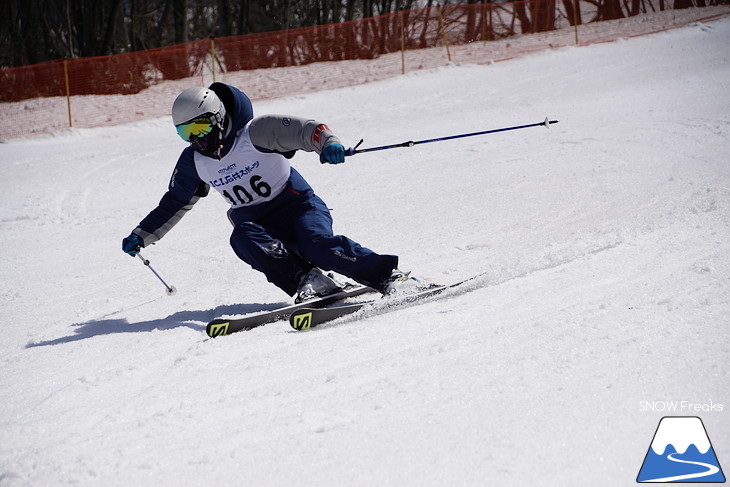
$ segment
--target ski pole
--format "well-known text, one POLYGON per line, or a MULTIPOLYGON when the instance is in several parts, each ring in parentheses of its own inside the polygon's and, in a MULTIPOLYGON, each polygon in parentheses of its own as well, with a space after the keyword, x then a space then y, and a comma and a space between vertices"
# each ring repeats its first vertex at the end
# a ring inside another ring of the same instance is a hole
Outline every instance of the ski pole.
POLYGON ((540 126, 545 126, 547 129, 552 124, 558 123, 558 120, 549 120, 547 117, 544 121, 537 123, 508 127, 471 133, 414 141, 409 141, 396 144, 370 148, 357 149, 363 141, 362 138, 354 148, 350 148, 345 151, 345 156, 350 156, 361 153, 383 150, 401 147, 411 147, 415 145, 461 138, 488 134, 540 126))
POLYGON ((166 289, 167 295, 170 296, 174 295, 176 292, 176 288, 173 286, 169 286, 162 278, 154 269, 150 264, 150 261, 146 259, 139 253, 136 255, 143 261, 144 265, 148 267, 157 278, 162 282, 166 289))

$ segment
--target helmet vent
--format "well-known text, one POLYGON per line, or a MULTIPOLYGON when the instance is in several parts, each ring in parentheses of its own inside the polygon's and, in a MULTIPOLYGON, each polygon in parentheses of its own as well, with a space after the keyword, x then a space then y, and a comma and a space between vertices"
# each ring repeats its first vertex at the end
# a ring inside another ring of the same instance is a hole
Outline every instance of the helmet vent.
POLYGON ((222 104, 216 94, 216 93, 209 89, 201 87, 193 87, 185 90, 176 98, 172 108, 173 121, 176 126, 202 116, 207 116, 212 114, 218 116, 221 112, 225 113, 222 104))
POLYGON ((198 107, 199 108, 205 103, 208 95, 207 96, 207 92, 203 95, 202 99, 199 104, 198 107))

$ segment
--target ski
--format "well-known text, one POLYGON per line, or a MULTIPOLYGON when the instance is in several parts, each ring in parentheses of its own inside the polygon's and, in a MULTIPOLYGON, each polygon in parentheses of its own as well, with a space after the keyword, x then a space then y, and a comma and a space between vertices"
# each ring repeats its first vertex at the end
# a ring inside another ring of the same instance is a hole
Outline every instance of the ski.
POLYGON ((288 319, 291 314, 303 308, 312 309, 317 309, 342 300, 364 294, 370 292, 374 292, 371 288, 359 285, 352 285, 339 292, 313 300, 280 308, 270 311, 257 313, 244 316, 240 318, 221 318, 215 319, 209 322, 206 327, 206 332, 209 337, 216 337, 241 331, 250 330, 259 326, 274 322, 288 319))
POLYGON ((447 291, 456 289, 485 276, 488 273, 482 273, 450 285, 437 285, 418 292, 401 296, 387 297, 351 304, 329 307, 301 307, 290 314, 289 319, 290 325, 296 330, 303 331, 340 318, 362 311, 366 313, 378 314, 402 308, 407 306, 424 302, 447 291))

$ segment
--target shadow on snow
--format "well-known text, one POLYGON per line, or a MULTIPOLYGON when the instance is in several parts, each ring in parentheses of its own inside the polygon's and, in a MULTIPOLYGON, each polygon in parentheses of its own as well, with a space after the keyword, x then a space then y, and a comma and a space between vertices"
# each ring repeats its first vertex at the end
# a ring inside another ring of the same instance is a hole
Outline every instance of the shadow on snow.
POLYGON ((167 330, 184 327, 205 333, 206 324, 213 319, 225 316, 234 316, 273 310, 285 305, 283 304, 269 303, 265 304, 256 303, 248 304, 222 305, 210 310, 194 310, 180 311, 163 318, 133 323, 124 318, 93 320, 83 323, 71 324, 75 329, 73 334, 66 337, 27 343, 26 348, 63 344, 82 340, 102 335, 108 335, 122 333, 129 333, 150 332, 158 330, 167 330))

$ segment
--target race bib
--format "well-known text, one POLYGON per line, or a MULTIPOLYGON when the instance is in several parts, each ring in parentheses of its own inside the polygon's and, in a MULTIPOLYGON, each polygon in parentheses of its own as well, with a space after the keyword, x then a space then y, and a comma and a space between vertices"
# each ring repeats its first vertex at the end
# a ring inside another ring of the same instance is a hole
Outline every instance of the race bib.
POLYGON ((285 188, 290 175, 290 163, 285 157, 277 153, 264 153, 257 150, 253 145, 250 139, 247 126, 239 132, 231 149, 220 161, 195 153, 194 159, 197 172, 200 178, 223 195, 233 208, 255 205, 271 200, 280 194, 285 188))

